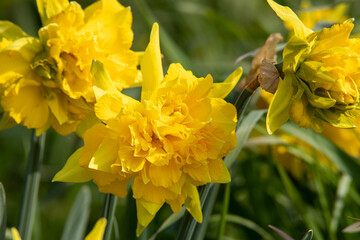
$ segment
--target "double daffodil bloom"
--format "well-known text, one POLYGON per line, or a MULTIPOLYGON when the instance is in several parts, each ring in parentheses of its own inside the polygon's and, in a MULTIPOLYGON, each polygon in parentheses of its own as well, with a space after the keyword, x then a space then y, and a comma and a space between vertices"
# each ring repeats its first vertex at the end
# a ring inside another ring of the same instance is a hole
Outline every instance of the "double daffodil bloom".
POLYGON ((78 3, 65 0, 37 0, 38 9, 44 26, 39 30, 39 38, 30 37, 13 24, 8 22, 0 21, 0 59, 4 64, 0 68, 0 92, 2 96, 1 104, 4 112, 4 118, 11 120, 30 128, 35 128, 39 134, 51 126, 59 133, 65 135, 75 131, 82 122, 81 128, 96 118, 92 112, 94 103, 96 99, 92 88, 94 84, 90 72, 92 60, 96 58, 102 61, 106 66, 111 77, 113 77, 115 86, 119 89, 135 85, 138 78, 137 63, 138 59, 136 53, 130 50, 133 38, 133 34, 131 28, 132 16, 129 8, 125 8, 115 0, 100 0, 83 10, 78 3))
POLYGON ((224 183, 230 181, 230 175, 222 159, 236 144, 235 128, 236 124, 236 108, 223 100, 236 84, 242 73, 242 68, 238 69, 222 83, 214 84, 212 77, 198 78, 178 64, 171 64, 165 77, 162 70, 158 25, 154 24, 151 34, 150 42, 144 54, 141 64, 141 71, 143 78, 141 102, 120 93, 99 61, 94 61, 92 71, 96 84, 95 90, 97 101, 95 108, 96 115, 104 123, 96 125, 84 133, 84 145, 71 156, 62 170, 54 177, 53 181, 82 182, 93 179, 101 192, 114 194, 119 197, 124 197, 127 192, 127 184, 132 180, 131 185, 137 208, 138 223, 137 234, 141 233, 164 203, 168 203, 174 212, 180 211, 183 204, 198 222, 202 222, 202 216, 197 187, 211 182, 224 183))
MULTIPOLYGON (((105 230, 107 222, 106 218, 100 218, 96 223, 94 227, 90 233, 86 236, 84 240, 102 240, 105 230)), ((21 237, 17 229, 13 227, 11 229, 13 240, 21 240, 21 237)))
POLYGON ((294 35, 288 42, 283 52, 283 62, 279 86, 271 102, 267 118, 267 130, 271 134, 289 119, 295 123, 299 123, 299 127, 311 128, 318 132, 322 131, 322 121, 339 128, 352 128, 356 126, 359 115, 359 103, 360 51, 360 39, 348 38, 353 28, 352 22, 345 22, 315 32, 305 26, 291 9, 280 5, 271 0, 267 0, 269 4, 281 19, 293 26, 294 35))
MULTIPOLYGON (((348 3, 340 3, 334 6, 327 6, 319 8, 312 6, 311 1, 307 0, 301 0, 300 11, 298 11, 298 16, 305 26, 311 29, 317 29, 322 26, 330 26, 334 24, 343 22, 347 20, 346 12, 348 8, 348 3)), ((292 28, 292 24, 286 26, 291 30, 292 28)))

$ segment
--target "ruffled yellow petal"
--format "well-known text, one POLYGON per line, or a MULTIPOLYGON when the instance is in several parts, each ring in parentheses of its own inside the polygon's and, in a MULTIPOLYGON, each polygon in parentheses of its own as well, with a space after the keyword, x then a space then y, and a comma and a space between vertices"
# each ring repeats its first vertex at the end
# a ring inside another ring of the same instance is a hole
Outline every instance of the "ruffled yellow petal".
POLYGON ((29 128, 40 128, 47 124, 49 112, 47 100, 43 95, 42 90, 39 85, 38 87, 35 81, 22 81, 22 83, 17 85, 17 87, 12 89, 10 93, 2 97, 2 104, 4 111, 8 112, 10 117, 12 117, 19 125, 20 123, 29 128))
POLYGON ((88 168, 104 172, 108 172, 111 173, 111 166, 115 161, 117 157, 118 143, 112 139, 104 139, 101 143, 96 151, 93 155, 89 163, 88 168))
POLYGON ((105 92, 117 92, 117 89, 107 72, 105 68, 103 63, 95 59, 92 63, 91 70, 91 74, 93 79, 95 83, 94 90, 97 101, 105 92))
POLYGON ((297 16, 289 7, 285 7, 278 4, 272 0, 267 0, 267 1, 270 6, 282 20, 293 27, 295 36, 302 38, 304 38, 313 32, 313 31, 305 26, 297 16))
POLYGON ((228 76, 224 82, 220 83, 215 83, 213 89, 210 91, 209 96, 209 97, 220 98, 225 98, 231 91, 236 85, 240 79, 241 75, 242 75, 243 71, 242 67, 239 67, 232 73, 228 76))
POLYGON ((170 161, 169 164, 161 167, 159 167, 153 164, 149 166, 149 176, 153 184, 157 186, 161 186, 167 188, 172 185, 178 182, 182 174, 182 172, 180 168, 175 162, 176 161, 170 161))
POLYGON ((79 166, 79 159, 81 154, 84 148, 80 148, 72 154, 67 161, 65 165, 54 177, 52 181, 71 182, 85 182, 91 180, 91 174, 84 168, 79 166))
POLYGON ((75 131, 77 127, 77 122, 67 122, 63 124, 59 124, 58 120, 53 116, 51 114, 50 119, 50 123, 48 127, 52 126, 55 131, 61 135, 65 136, 71 133, 75 132, 75 131))
POLYGON ((106 174, 99 172, 96 173, 93 173, 94 182, 98 185, 99 189, 100 192, 113 194, 121 198, 124 198, 127 194, 127 186, 130 180, 130 178, 126 179, 112 179, 113 180, 102 185, 96 180, 102 179, 102 180, 107 178, 111 179, 110 174, 106 174))
POLYGON ((210 160, 208 165, 209 171, 211 178, 211 182, 222 183, 226 183, 230 182, 231 179, 230 174, 223 160, 221 159, 216 159, 214 160, 210 160))
POLYGON ((166 200, 167 199, 172 199, 176 197, 175 193, 174 193, 168 189, 161 187, 154 186, 151 182, 149 182, 145 184, 141 178, 142 177, 135 177, 132 183, 133 197, 136 199, 142 199, 145 201, 158 204, 163 204, 166 200))
POLYGON ((100 218, 96 223, 94 227, 90 233, 85 237, 85 240, 102 240, 105 230, 107 222, 107 219, 105 218, 100 218))
POLYGON ((157 212, 161 207, 164 204, 158 204, 145 201, 141 199, 137 199, 136 201, 137 215, 138 222, 136 231, 137 237, 138 235, 139 237, 142 232, 152 220, 157 212))
POLYGON ((105 122, 116 117, 121 111, 124 107, 130 104, 136 104, 139 102, 132 98, 118 92, 111 92, 104 94, 100 97, 95 105, 95 109, 94 110, 98 118, 105 122))
POLYGON ((96 117, 95 113, 91 111, 83 118, 77 126, 76 131, 77 135, 79 135, 82 139, 86 130, 90 129, 93 126, 100 123, 100 120, 96 117))
POLYGON ((105 125, 101 123, 102 124, 97 124, 95 125, 84 133, 84 145, 83 149, 84 149, 80 157, 79 162, 80 166, 87 168, 90 161, 93 155, 97 150, 99 146, 105 137, 106 135, 106 127, 105 125))
POLYGON ((37 2, 38 11, 39 13, 43 24, 45 25, 48 19, 58 14, 64 10, 69 4, 69 1, 67 0, 39 0, 35 1, 37 2))
POLYGON ((68 120, 68 102, 65 95, 64 95, 59 92, 52 92, 48 99, 49 109, 50 107, 51 112, 54 116, 60 125, 61 125, 67 122, 68 120))
POLYGON ((162 67, 160 47, 159 36, 159 27, 157 23, 154 23, 153 27, 151 32, 150 41, 146 49, 143 57, 141 63, 141 69, 143 80, 141 100, 142 101, 151 99, 154 93, 158 89, 159 85, 163 78, 163 71, 162 67))
POLYGON ((342 24, 336 24, 334 25, 330 28, 325 28, 320 31, 317 37, 317 41, 318 41, 314 48, 312 50, 311 55, 315 55, 320 53, 325 50, 333 48, 334 46, 339 47, 347 47, 349 44, 349 38, 350 34, 354 27, 354 24, 350 23, 344 23, 342 24))
POLYGON ((21 28, 11 22, 7 21, 0 21, 0 38, 1 40, 5 38, 6 39, 12 41, 16 40, 20 38, 28 37, 28 35, 24 32, 23 32, 21 28))
POLYGON ((200 200, 197 188, 193 185, 188 182, 187 181, 184 185, 184 187, 187 189, 185 190, 187 193, 187 197, 185 201, 185 206, 186 208, 194 218, 197 222, 202 223, 203 218, 201 209, 200 200))

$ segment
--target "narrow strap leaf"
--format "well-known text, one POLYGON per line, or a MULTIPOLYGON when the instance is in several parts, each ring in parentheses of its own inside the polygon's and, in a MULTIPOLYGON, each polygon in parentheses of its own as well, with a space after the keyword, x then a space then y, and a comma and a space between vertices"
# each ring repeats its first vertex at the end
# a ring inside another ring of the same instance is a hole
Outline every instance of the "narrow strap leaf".
POLYGON ((90 190, 88 186, 84 185, 78 193, 67 218, 66 224, 64 228, 61 240, 73 239, 74 240, 83 240, 85 233, 90 212, 91 195, 90 190))
POLYGON ((25 182, 22 199, 21 200, 21 205, 19 221, 19 233, 23 240, 27 240, 31 239, 31 236, 37 202, 39 186, 40 182, 40 169, 43 158, 44 150, 45 146, 45 142, 46 132, 39 136, 36 136, 35 131, 36 130, 32 130, 31 141, 31 148, 28 157, 28 161, 26 173, 25 182))
POLYGON ((5 240, 6 228, 6 219, 7 214, 6 209, 6 197, 4 188, 1 182, 0 185, 0 240, 5 240))

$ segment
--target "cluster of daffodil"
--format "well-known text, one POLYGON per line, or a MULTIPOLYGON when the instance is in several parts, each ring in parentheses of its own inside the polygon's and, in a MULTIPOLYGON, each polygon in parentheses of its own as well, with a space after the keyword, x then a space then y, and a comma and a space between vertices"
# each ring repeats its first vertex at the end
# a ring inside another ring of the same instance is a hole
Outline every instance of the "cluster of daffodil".
POLYGON ((54 177, 54 181, 83 182, 92 179, 98 186, 100 191, 122 197, 127 194, 127 186, 130 181, 137 208, 138 224, 137 234, 141 233, 166 201, 174 212, 179 212, 183 204, 198 222, 203 221, 197 186, 212 182, 224 183, 230 181, 230 175, 222 159, 236 144, 235 128, 236 122, 236 111, 234 106, 222 100, 232 89, 241 75, 241 68, 234 72, 224 83, 214 84, 210 75, 204 78, 198 78, 178 64, 171 64, 164 78, 161 62, 158 24, 153 25, 150 42, 141 61, 141 71, 143 80, 141 102, 120 93, 101 62, 95 61, 91 72, 96 85, 94 88, 97 101, 95 105, 95 114, 102 122, 89 129, 84 135, 84 145, 71 156, 63 169, 54 177))
MULTIPOLYGON (((174 212, 179 212, 184 205, 197 222, 203 222, 198 187, 210 183, 225 183, 230 181, 230 174, 222 159, 236 146, 235 128, 237 121, 236 107, 223 100, 235 86, 242 73, 242 68, 236 69, 223 83, 213 83, 212 77, 198 78, 177 63, 171 64, 165 76, 162 67, 158 24, 154 24, 151 32, 150 41, 140 61, 139 55, 130 49, 133 40, 131 11, 114 0, 100 0, 83 10, 78 3, 65 0, 36 0, 43 26, 39 29, 39 38, 32 37, 10 22, 0 21, 0 61, 4 63, 0 67, 0 87, 2 114, 0 127, 5 128, 18 123, 36 131, 38 136, 52 126, 59 134, 66 135, 76 131, 84 140, 84 146, 71 155, 63 169, 57 173, 53 180, 67 182, 82 182, 93 180, 100 192, 113 194, 122 198, 126 196, 129 183, 136 202, 138 222, 137 235, 142 232, 166 202, 174 212), (137 100, 121 93, 122 89, 142 85, 141 99, 137 100)), ((303 127, 321 131, 323 121, 335 127, 350 128, 356 126, 359 115, 360 40, 349 38, 353 25, 350 21, 317 31, 313 31, 302 23, 291 9, 268 0, 269 4, 282 20, 293 27, 294 33, 283 51, 283 62, 279 72, 280 79, 278 87, 271 101, 266 123, 270 135, 289 119, 303 127)), ((102 220, 95 234, 102 234, 105 224, 102 220)))
POLYGON ((20 124, 36 130, 38 136, 52 126, 59 134, 66 135, 78 130, 80 134, 89 126, 97 121, 93 113, 93 106, 95 102, 95 96, 92 88, 94 83, 90 75, 91 64, 93 59, 101 60, 106 66, 110 75, 115 78, 114 83, 119 90, 136 84, 138 74, 137 65, 138 61, 137 54, 130 50, 133 38, 131 27, 132 21, 132 16, 129 8, 125 8, 115 0, 103 0, 96 3, 83 10, 78 3, 65 0, 37 0, 37 5, 43 25, 40 29, 38 38, 29 36, 14 24, 4 21, 0 21, 0 50, 0 58, 3 63, 0 70, 0 82, 1 104, 4 113, 1 122, 1 129, 16 124, 20 124))
MULTIPOLYGON (((318 9, 319 8, 311 8, 311 5, 309 1, 302 1, 301 8, 302 8, 298 15, 299 18, 305 26, 311 29, 317 28, 322 25, 330 25, 342 23, 348 19, 345 13, 348 6, 346 3, 337 4, 334 8, 327 7, 318 9)), ((334 127, 326 123, 322 123, 324 128, 321 134, 330 140, 351 156, 358 157, 360 156, 360 145, 359 128, 345 129, 334 127)), ((285 146, 279 145, 272 148, 272 153, 283 167, 291 172, 293 176, 300 179, 306 172, 306 164, 296 156, 290 153, 285 146)), ((292 145, 301 146, 303 150, 311 155, 315 155, 317 160, 323 165, 334 170, 335 166, 324 154, 311 148, 308 144, 285 132, 277 132, 276 135, 282 139, 286 143, 292 145)), ((273 98, 273 94, 262 89, 261 96, 258 103, 258 107, 263 108, 268 108, 273 98)), ((291 31, 295 30, 291 21, 285 21, 285 26, 291 31)), ((260 149, 265 153, 267 149, 260 149)))
POLYGON ((92 180, 98 185, 100 192, 110 193, 123 198, 127 192, 127 186, 130 181, 138 212, 138 235, 142 232, 165 202, 169 204, 174 212, 179 212, 183 204, 199 223, 203 220, 197 186, 213 182, 225 183, 230 181, 230 175, 222 159, 231 150, 236 146, 235 126, 237 121, 235 107, 223 100, 236 84, 242 72, 240 67, 223 83, 213 84, 213 77, 198 78, 178 64, 171 64, 164 78, 162 67, 158 25, 154 24, 149 45, 141 59, 141 74, 137 69, 137 54, 130 50, 133 36, 131 29, 131 13, 129 9, 122 6, 115 0, 103 0, 95 3, 84 10, 75 2, 70 3, 66 0, 38 0, 37 5, 44 26, 39 31, 39 38, 30 37, 10 22, 2 22, 2 37, 1 60, 10 64, 1 67, 0 79, 2 96, 1 103, 4 112, 2 121, 4 127, 9 126, 11 122, 35 129, 39 135, 51 126, 59 133, 65 135, 80 129, 80 133, 88 127, 93 126, 84 133, 84 145, 71 156, 63 169, 54 177, 54 181, 80 182, 92 180), (133 86, 142 81, 141 102, 120 93, 123 88, 133 86))

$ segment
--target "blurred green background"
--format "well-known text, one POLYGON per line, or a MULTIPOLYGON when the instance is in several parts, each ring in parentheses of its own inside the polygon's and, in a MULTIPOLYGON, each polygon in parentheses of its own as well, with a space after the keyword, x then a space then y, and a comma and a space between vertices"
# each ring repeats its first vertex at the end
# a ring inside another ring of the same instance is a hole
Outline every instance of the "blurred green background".
MULTIPOLYGON (((286 168, 272 155, 274 144, 260 148, 248 143, 232 170, 232 176, 230 206, 228 212, 234 219, 226 224, 225 239, 264 239, 263 230, 270 235, 269 239, 281 239, 268 227, 268 223, 283 230, 296 239, 300 239, 309 228, 315 229, 315 239, 360 239, 360 234, 341 234, 341 229, 354 222, 345 216, 360 217, 360 206, 359 183, 350 185, 349 193, 341 200, 344 208, 334 221, 334 210, 341 173, 320 165, 311 149, 308 157, 315 161, 305 161, 301 154, 296 157, 301 167, 286 168)), ((215 81, 223 81, 235 68, 234 61, 238 57, 262 46, 269 34, 279 32, 286 38, 288 32, 281 21, 264 0, 128 0, 120 2, 125 6, 132 6, 134 41, 132 50, 143 51, 147 44, 152 23, 156 20, 160 25, 164 70, 172 62, 179 62, 198 77, 211 74, 215 81)), ((33 239, 59 239, 72 204, 81 186, 88 185, 91 190, 91 209, 87 233, 100 216, 103 198, 94 183, 78 184, 51 183, 52 176, 60 170, 71 153, 83 143, 74 135, 63 137, 50 130, 47 134, 45 155, 43 164, 38 206, 33 239)), ((7 197, 8 217, 8 227, 17 226, 21 194, 26 166, 26 157, 29 149, 30 131, 22 126, 0 131, 0 180, 4 185, 7 197)), ((29 34, 36 36, 40 25, 35 0, 1 0, 0 5, 0 19, 14 22, 29 34)), ((222 204, 222 188, 209 223, 206 239, 216 239, 219 214, 222 204)), ((151 236, 171 213, 169 206, 164 206, 150 225, 143 237, 151 236)), ((119 199, 116 215, 121 234, 121 229, 130 226, 135 227, 133 220, 124 219, 127 199, 119 199)), ((351 1, 346 15, 357 18, 360 16, 360 1, 351 1)), ((158 235, 158 239, 169 239, 173 238, 179 225, 175 224, 158 235)), ((278 3, 289 6, 295 11, 299 10, 300 1, 279 1, 278 3)), ((320 7, 335 3, 334 1, 312 1, 313 6, 320 7)), ((251 66, 251 59, 247 59, 239 64, 244 68, 245 76, 251 66)), ((254 135, 264 135, 263 120, 255 128, 254 135)), ((88 0, 77 1, 84 7, 95 1, 88 0)), ((303 147, 296 143, 291 146, 300 152, 304 151, 303 147)), ((354 33, 360 33, 360 25, 356 20, 354 33)), ((292 154, 285 159, 289 164, 294 158, 292 154)), ((126 239, 136 238, 129 235, 126 239)))

